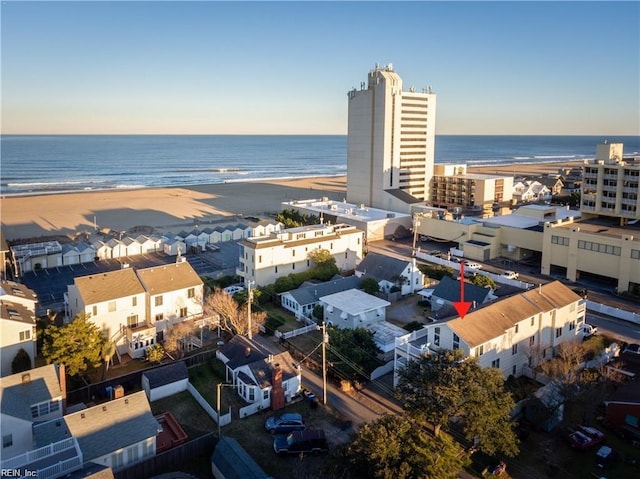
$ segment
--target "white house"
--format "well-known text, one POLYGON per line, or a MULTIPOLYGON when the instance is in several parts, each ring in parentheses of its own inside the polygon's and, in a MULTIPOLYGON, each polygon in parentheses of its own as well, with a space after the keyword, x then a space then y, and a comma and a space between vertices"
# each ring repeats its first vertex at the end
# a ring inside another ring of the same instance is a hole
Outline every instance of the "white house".
POLYGON ((505 377, 512 375, 517 377, 553 357, 558 346, 565 342, 581 340, 580 329, 584 321, 587 302, 558 280, 547 284, 487 305, 467 314, 463 319, 458 317, 449 321, 430 325, 418 333, 414 333, 396 341, 395 365, 396 381, 398 371, 406 362, 430 350, 461 349, 465 355, 477 357, 481 367, 494 367, 500 369, 505 377))
POLYGON ((187 249, 186 243, 180 239, 176 238, 171 239, 169 238, 164 238, 163 249, 164 253, 170 256, 176 256, 179 254, 185 254, 187 249))
POLYGON ((303 272, 314 266, 312 261, 309 257, 309 253, 321 249, 329 251, 335 259, 337 267, 341 270, 353 269, 362 258, 363 232, 352 226, 343 224, 329 225, 323 224, 287 229, 273 233, 269 236, 247 238, 239 242, 241 247, 240 264, 237 273, 245 282, 254 281, 256 286, 262 286, 274 283, 277 278, 293 273, 303 272))
POLYGON ((156 324, 158 334, 169 327, 169 323, 173 324, 188 319, 200 318, 203 313, 203 282, 187 261, 178 263, 137 270, 137 275, 146 293, 147 316, 151 322, 156 324))
MULTIPOLYGON (((12 466, 5 460, 25 454, 34 448, 33 425, 37 423, 62 418, 66 393, 64 366, 51 364, 21 373, 11 375, 0 378, 0 429, 2 437, 2 469, 12 466)), ((16 460, 22 465, 29 462, 27 456, 16 460)))
POLYGON ((66 415, 56 420, 45 422, 34 427, 35 440, 38 447, 45 447, 51 444, 71 439, 77 440, 85 464, 94 463, 110 467, 115 472, 156 455, 156 435, 161 431, 161 426, 153 415, 144 390, 111 401, 66 415))
POLYGON ((409 294, 413 293, 423 288, 424 282, 424 275, 417 267, 415 259, 407 261, 376 253, 368 253, 356 268, 355 274, 361 278, 372 278, 377 282, 382 292, 389 294, 394 287, 399 289, 403 296, 409 294))
POLYGON ((329 281, 321 283, 304 285, 296 289, 281 294, 281 306, 285 309, 291 311, 298 318, 305 317, 309 318, 312 316, 314 307, 319 303, 320 297, 351 289, 358 288, 362 279, 354 275, 346 277, 337 276, 329 281))
POLYGON ((21 349, 27 353, 30 359, 31 367, 33 367, 37 352, 36 347, 36 320, 34 310, 31 310, 21 304, 12 302, 8 300, 3 296, 0 302, 0 363, 1 367, 0 376, 6 376, 12 374, 12 362, 21 349))
POLYGON ((389 302, 356 289, 352 289, 326 296, 320 297, 320 304, 324 307, 323 320, 328 324, 339 328, 348 329, 365 328, 374 323, 385 321, 386 307, 390 305, 389 302))
MULTIPOLYGON (((65 298, 68 319, 72 319, 83 313, 114 342, 120 354, 129 353, 130 342, 127 338, 128 334, 142 327, 146 336, 141 343, 155 341, 155 330, 148 325, 145 289, 133 269, 123 269, 109 272, 75 278, 73 284, 69 285, 65 298)), ((135 349, 138 349, 143 354, 139 341, 133 341, 133 346, 139 346, 134 349, 132 357, 136 357, 135 349)))
POLYGON ((27 272, 59 266, 62 266, 62 245, 57 241, 49 241, 45 242, 10 246, 13 259, 13 263, 17 269, 17 276, 27 272))

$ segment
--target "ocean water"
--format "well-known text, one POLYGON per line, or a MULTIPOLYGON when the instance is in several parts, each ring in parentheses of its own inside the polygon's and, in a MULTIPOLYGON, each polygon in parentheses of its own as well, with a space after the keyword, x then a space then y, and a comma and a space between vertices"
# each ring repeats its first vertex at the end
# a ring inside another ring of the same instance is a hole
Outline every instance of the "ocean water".
MULTIPOLYGON (((106 189, 192 185, 280 178, 346 175, 346 155, 347 137, 343 135, 302 136, 216 135, 193 136, 181 135, 89 135, 77 136, 1 135, 0 140, 0 194, 13 195, 106 189)), ((566 161, 594 158, 597 144, 605 140, 624 143, 624 156, 640 156, 640 136, 495 136, 437 135, 436 140, 436 163, 465 163, 469 166, 497 164, 566 161)))

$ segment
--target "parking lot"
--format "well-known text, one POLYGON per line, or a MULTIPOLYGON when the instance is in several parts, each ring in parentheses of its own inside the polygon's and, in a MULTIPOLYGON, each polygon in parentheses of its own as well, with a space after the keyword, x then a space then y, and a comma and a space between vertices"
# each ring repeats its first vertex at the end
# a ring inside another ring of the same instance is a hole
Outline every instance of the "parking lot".
MULTIPOLYGON (((25 273, 21 278, 22 283, 34 291, 39 299, 39 304, 35 315, 40 316, 46 315, 47 310, 58 312, 64 311, 64 294, 76 277, 92 275, 116 270, 126 267, 141 269, 169 264, 176 261, 176 257, 167 255, 163 253, 154 253, 114 259, 102 259, 94 262, 63 266, 25 273)), ((208 275, 216 276, 221 274, 221 268, 209 260, 206 254, 201 255, 186 255, 187 260, 199 276, 208 275)), ((235 255, 235 264, 238 264, 238 244, 233 242, 225 247, 223 264, 231 263, 233 255, 235 255)), ((235 266, 226 269, 235 272, 235 266)), ((210 254, 219 254, 220 252, 210 254)))

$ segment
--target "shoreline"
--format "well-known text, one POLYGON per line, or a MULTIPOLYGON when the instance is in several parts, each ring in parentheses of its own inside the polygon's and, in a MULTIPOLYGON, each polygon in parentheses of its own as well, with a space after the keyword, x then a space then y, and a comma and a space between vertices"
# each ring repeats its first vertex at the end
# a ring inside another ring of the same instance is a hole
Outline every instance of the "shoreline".
MULTIPOLYGON (((94 222, 98 228, 126 231, 137 226, 148 226, 158 229, 165 229, 170 225, 177 228, 227 219, 240 223, 244 216, 266 217, 282 210, 282 202, 294 200, 327 198, 342 202, 346 196, 346 175, 338 175, 262 179, 184 186, 129 188, 22 194, 2 196, 0 209, 3 234, 7 240, 12 240, 53 236, 72 236, 82 232, 94 232, 94 222)), ((498 164, 466 168, 468 173, 506 176, 557 173, 560 168, 568 168, 583 165, 583 160, 561 162, 498 164)))

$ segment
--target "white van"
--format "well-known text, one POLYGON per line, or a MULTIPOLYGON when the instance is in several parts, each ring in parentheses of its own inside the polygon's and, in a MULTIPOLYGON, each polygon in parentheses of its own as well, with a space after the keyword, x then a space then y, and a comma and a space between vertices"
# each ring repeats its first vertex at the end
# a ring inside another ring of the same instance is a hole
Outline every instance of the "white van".
POLYGON ((511 271, 505 271, 500 275, 503 277, 509 279, 518 279, 519 274, 517 272, 511 271))

